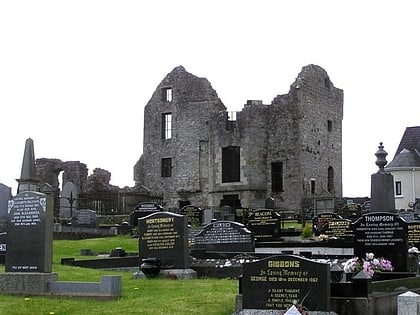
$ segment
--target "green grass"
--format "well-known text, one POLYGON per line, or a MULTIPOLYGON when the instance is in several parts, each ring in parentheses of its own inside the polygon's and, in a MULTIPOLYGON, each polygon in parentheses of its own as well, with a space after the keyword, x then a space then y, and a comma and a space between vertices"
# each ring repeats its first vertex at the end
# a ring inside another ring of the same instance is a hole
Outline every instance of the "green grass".
MULTIPOLYGON (((60 281, 88 281, 99 282, 101 275, 122 275, 122 295, 120 299, 112 301, 99 301, 90 299, 25 296, 0 295, 0 314, 4 315, 24 314, 39 315, 90 314, 143 314, 148 315, 171 314, 230 314, 234 313, 235 297, 238 291, 238 281, 233 279, 203 279, 181 280, 157 279, 133 279, 132 272, 120 272, 96 270, 60 265, 61 258, 68 257, 83 258, 80 254, 80 249, 90 249, 94 252, 109 252, 116 247, 121 247, 127 252, 138 252, 138 240, 125 236, 118 237, 82 240, 77 241, 59 240, 54 241, 53 252, 53 272, 57 273, 60 281)), ((0 272, 4 272, 4 266, 0 266, 0 272)))

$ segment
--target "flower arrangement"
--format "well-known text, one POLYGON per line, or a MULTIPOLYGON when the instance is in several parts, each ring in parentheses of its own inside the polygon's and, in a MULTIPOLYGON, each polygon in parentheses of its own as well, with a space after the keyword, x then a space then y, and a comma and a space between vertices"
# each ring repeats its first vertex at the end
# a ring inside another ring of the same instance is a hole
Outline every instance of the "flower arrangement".
POLYGON ((367 275, 371 277, 373 276, 375 272, 392 271, 393 267, 390 261, 384 258, 375 258, 374 253, 366 253, 366 258, 361 260, 357 257, 351 258, 344 263, 343 268, 345 273, 350 273, 359 272, 361 269, 367 275))
POLYGON ((329 236, 326 234, 321 234, 318 236, 319 240, 319 241, 324 242, 328 241, 329 240, 329 236))

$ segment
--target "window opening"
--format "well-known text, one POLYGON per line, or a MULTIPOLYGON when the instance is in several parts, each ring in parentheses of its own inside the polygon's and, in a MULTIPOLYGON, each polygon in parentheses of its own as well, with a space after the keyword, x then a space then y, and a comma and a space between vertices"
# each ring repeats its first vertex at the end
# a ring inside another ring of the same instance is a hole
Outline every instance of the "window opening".
POLYGON ((163 88, 162 91, 162 100, 167 102, 171 102, 173 97, 172 88, 163 88))
POLYGON ((165 139, 171 139, 172 135, 172 117, 171 113, 166 113, 162 114, 162 138, 165 139))
POLYGON ((161 176, 164 177, 171 177, 171 173, 172 165, 171 158, 162 158, 161 161, 161 176))
POLYGON ((333 131, 332 130, 332 121, 330 120, 328 120, 327 124, 328 128, 327 126, 329 132, 333 131))
POLYGON ((275 162, 271 163, 271 174, 272 188, 271 188, 273 192, 282 192, 283 190, 283 163, 281 162, 275 162))
POLYGON ((402 185, 401 181, 396 181, 395 184, 395 192, 396 196, 402 196, 402 185))
POLYGON ((333 192, 334 190, 334 170, 332 166, 328 167, 328 179, 327 188, 328 192, 333 192))
POLYGON ((240 182, 240 147, 236 146, 230 146, 228 147, 222 148, 222 182, 240 182))
POLYGON ((316 184, 316 180, 312 178, 311 177, 310 182, 311 194, 315 194, 316 184))

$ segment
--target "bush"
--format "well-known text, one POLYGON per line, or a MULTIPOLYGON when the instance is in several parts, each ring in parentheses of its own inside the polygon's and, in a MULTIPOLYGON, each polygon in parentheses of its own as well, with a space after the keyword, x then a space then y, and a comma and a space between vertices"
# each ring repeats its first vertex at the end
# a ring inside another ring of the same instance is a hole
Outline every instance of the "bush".
POLYGON ((311 238, 313 234, 312 229, 312 227, 308 225, 306 226, 305 226, 302 232, 301 237, 305 239, 310 238, 311 238))

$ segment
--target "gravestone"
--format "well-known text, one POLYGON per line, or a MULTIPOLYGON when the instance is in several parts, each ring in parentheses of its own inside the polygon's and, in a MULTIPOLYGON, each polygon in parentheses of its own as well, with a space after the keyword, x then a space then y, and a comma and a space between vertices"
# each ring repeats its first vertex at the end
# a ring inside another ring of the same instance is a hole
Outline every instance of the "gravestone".
POLYGON ((412 222, 407 224, 408 234, 408 242, 409 246, 413 246, 418 248, 419 250, 420 248, 420 222, 412 222))
POLYGON ((41 193, 32 191, 25 191, 16 195, 9 203, 7 223, 7 246, 5 272, 26 272, 49 273, 52 269, 52 246, 53 210, 50 202, 47 202, 47 196, 41 193))
POLYGON ((90 228, 94 228, 95 229, 99 228, 99 224, 97 216, 95 212, 95 211, 87 209, 81 209, 83 210, 76 211, 73 216, 71 220, 71 223, 72 227, 90 228))
POLYGON ((185 269, 190 267, 190 261, 188 253, 188 238, 187 217, 181 215, 168 212, 158 212, 139 219, 138 225, 139 235, 139 253, 140 263, 142 259, 151 258, 157 258, 160 262, 161 269, 185 269))
POLYGON ((398 216, 403 219, 407 222, 410 222, 415 221, 415 214, 413 209, 409 209, 411 210, 400 211, 398 212, 398 216))
POLYGON ((295 302, 304 306, 311 311, 330 311, 330 266, 325 263, 316 262, 302 257, 291 255, 279 255, 270 257, 257 261, 243 264, 242 288, 241 286, 243 309, 270 309, 285 310, 292 306, 295 302))
POLYGON ((6 232, 2 232, 1 234, 0 232, 0 264, 4 264, 5 263, 6 247, 6 240, 7 234, 6 232))
POLYGON ((250 213, 250 209, 244 208, 236 208, 234 218, 235 222, 238 222, 247 225, 248 221, 249 213, 250 213))
POLYGON ((186 215, 188 224, 192 226, 201 226, 203 222, 203 210, 198 207, 189 205, 186 206, 184 206, 180 211, 180 215, 186 215))
POLYGON ((324 233, 328 230, 329 226, 329 221, 333 220, 334 219, 341 218, 338 214, 334 213, 326 212, 324 213, 318 214, 318 215, 314 217, 312 221, 313 231, 315 235, 319 235, 324 233))
POLYGON ((377 159, 375 163, 379 168, 378 172, 371 175, 371 212, 379 212, 381 211, 394 212, 395 210, 394 178, 392 174, 385 171, 384 167, 387 163, 386 157, 387 153, 384 149, 382 142, 381 142, 375 155, 377 159))
POLYGON ((363 215, 355 222, 353 227, 354 231, 354 255, 362 259, 365 258, 366 253, 373 253, 378 258, 383 257, 391 261, 395 271, 403 272, 407 271, 407 224, 396 214, 385 212, 376 212, 363 215))
POLYGON ((279 213, 270 209, 260 209, 254 211, 250 213, 247 226, 249 230, 253 232, 256 240, 261 241, 268 240, 272 240, 280 237, 281 225, 281 217, 279 213))
POLYGON ((60 214, 60 218, 72 218, 74 214, 78 208, 78 191, 76 186, 71 182, 67 182, 63 187, 63 189, 60 196, 60 208, 59 212, 60 214))
MULTIPOLYGON (((0 220, 5 220, 7 216, 8 205, 8 201, 12 198, 11 189, 11 188, 1 183, 0 184, 0 220)), ((0 231, 1 233, 1 229, 0 231)))
POLYGON ((255 248, 255 243, 253 233, 247 229, 244 225, 236 222, 226 221, 218 221, 208 225, 193 238, 193 250, 224 252, 254 252, 255 248))
POLYGON ((328 222, 328 228, 326 231, 326 233, 330 238, 333 237, 347 241, 353 241, 354 237, 353 227, 352 225, 352 221, 348 219, 344 219, 336 218, 337 219, 333 219, 328 222))
POLYGON ((130 213, 130 225, 135 228, 138 224, 138 219, 149 215, 154 213, 163 211, 163 207, 155 203, 151 202, 143 202, 139 204, 135 207, 134 211, 130 213))

